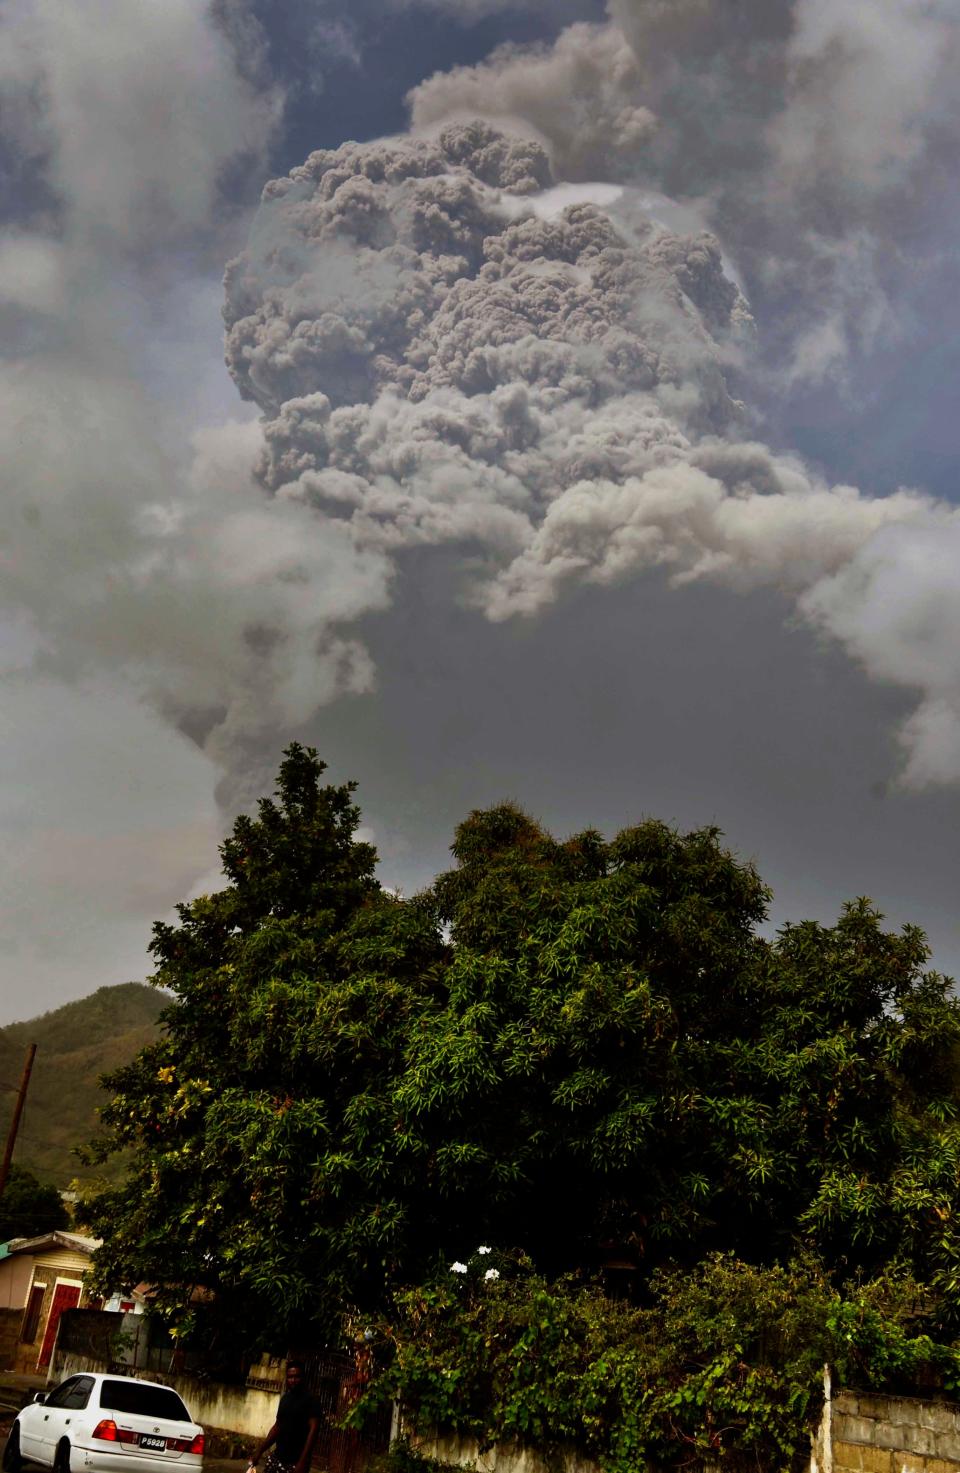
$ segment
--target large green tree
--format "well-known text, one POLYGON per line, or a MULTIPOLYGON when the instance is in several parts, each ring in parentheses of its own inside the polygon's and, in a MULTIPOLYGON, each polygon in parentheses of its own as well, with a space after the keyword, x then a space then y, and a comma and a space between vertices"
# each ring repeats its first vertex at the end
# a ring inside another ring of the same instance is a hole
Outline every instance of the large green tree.
POLYGON ((18 1237, 29 1238, 69 1226, 69 1213, 56 1186, 42 1183, 29 1169, 13 1164, 0 1199, 0 1244, 18 1237))
POLYGON ((891 935, 865 901, 849 906, 833 928, 804 922, 766 940, 759 933, 769 895, 753 868, 726 852, 712 828, 682 835, 655 821, 626 829, 609 843, 592 830, 560 843, 512 805, 472 814, 455 835, 455 868, 423 895, 403 901, 377 886, 372 848, 359 842, 351 787, 323 787, 316 753, 294 746, 285 755, 276 796, 237 822, 222 851, 227 887, 180 907, 178 923, 154 928, 155 983, 173 992, 161 1040, 112 1077, 101 1154, 134 1148, 130 1178, 95 1202, 90 1221, 105 1240, 97 1268, 103 1286, 149 1280, 175 1327, 190 1329, 194 1286, 213 1292, 207 1318, 247 1344, 277 1345, 332 1330, 344 1310, 375 1311, 396 1282, 417 1282, 439 1259, 460 1256, 479 1240, 525 1251, 542 1272, 633 1264, 638 1285, 655 1265, 727 1248, 756 1263, 785 1257, 802 1243, 831 1265, 905 1263, 949 1305, 960 1297, 960 1243, 956 1231, 960 1145, 953 1061, 960 1023, 946 980, 925 971, 927 947, 913 927, 891 935))

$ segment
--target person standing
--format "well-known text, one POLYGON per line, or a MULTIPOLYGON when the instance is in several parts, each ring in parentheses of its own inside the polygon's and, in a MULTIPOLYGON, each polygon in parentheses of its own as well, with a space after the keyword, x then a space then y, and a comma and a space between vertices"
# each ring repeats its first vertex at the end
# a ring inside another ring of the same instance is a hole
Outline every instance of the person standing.
POLYGON ((255 1470, 263 1455, 273 1448, 264 1466, 264 1473, 309 1473, 312 1454, 318 1433, 320 1416, 318 1407, 305 1382, 303 1363, 296 1360, 289 1360, 286 1367, 285 1390, 278 1404, 275 1421, 260 1446, 250 1458, 248 1472, 255 1470))

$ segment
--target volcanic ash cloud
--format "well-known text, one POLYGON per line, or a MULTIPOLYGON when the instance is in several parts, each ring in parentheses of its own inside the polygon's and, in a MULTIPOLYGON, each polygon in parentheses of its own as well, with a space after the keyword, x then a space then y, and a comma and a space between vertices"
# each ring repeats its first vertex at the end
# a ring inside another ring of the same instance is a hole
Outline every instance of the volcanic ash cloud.
POLYGON ((643 196, 607 185, 557 185, 541 145, 476 124, 457 124, 433 139, 403 139, 317 152, 291 174, 268 185, 247 250, 226 270, 227 361, 242 394, 264 411, 265 449, 256 473, 269 494, 313 508, 317 538, 348 531, 354 548, 394 561, 415 546, 446 547, 463 568, 463 592, 492 620, 539 611, 574 580, 608 583, 660 565, 676 582, 709 576, 739 587, 773 584, 795 599, 803 615, 840 639, 874 674, 921 689, 921 706, 904 732, 910 775, 919 782, 960 777, 960 671, 955 656, 918 672, 906 625, 895 656, 889 653, 889 624, 911 619, 917 580, 886 577, 896 605, 875 616, 885 546, 901 559, 915 535, 960 542, 955 516, 914 491, 875 499, 822 481, 796 457, 775 453, 745 434, 743 408, 729 391, 729 368, 750 351, 752 320, 714 236, 672 234, 643 210, 643 196))

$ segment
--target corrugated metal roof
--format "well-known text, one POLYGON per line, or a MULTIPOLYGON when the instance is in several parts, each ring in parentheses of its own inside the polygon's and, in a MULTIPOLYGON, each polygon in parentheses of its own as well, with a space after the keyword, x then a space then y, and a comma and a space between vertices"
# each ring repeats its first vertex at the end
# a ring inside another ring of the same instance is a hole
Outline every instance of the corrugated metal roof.
POLYGON ((80 1253, 92 1254, 95 1249, 100 1246, 101 1240, 59 1230, 30 1239, 15 1239, 6 1244, 6 1256, 28 1252, 35 1254, 57 1247, 61 1247, 80 1253))

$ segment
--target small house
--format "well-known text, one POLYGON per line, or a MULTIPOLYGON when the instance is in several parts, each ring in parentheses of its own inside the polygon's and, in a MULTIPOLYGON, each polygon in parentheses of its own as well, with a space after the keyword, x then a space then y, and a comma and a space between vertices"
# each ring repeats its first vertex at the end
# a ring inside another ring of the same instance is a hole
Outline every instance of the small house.
POLYGON ((6 1245, 0 1260, 0 1369, 42 1375, 50 1363, 60 1317, 65 1310, 88 1305, 86 1281, 98 1240, 70 1232, 57 1230, 32 1239, 15 1239, 6 1245))

